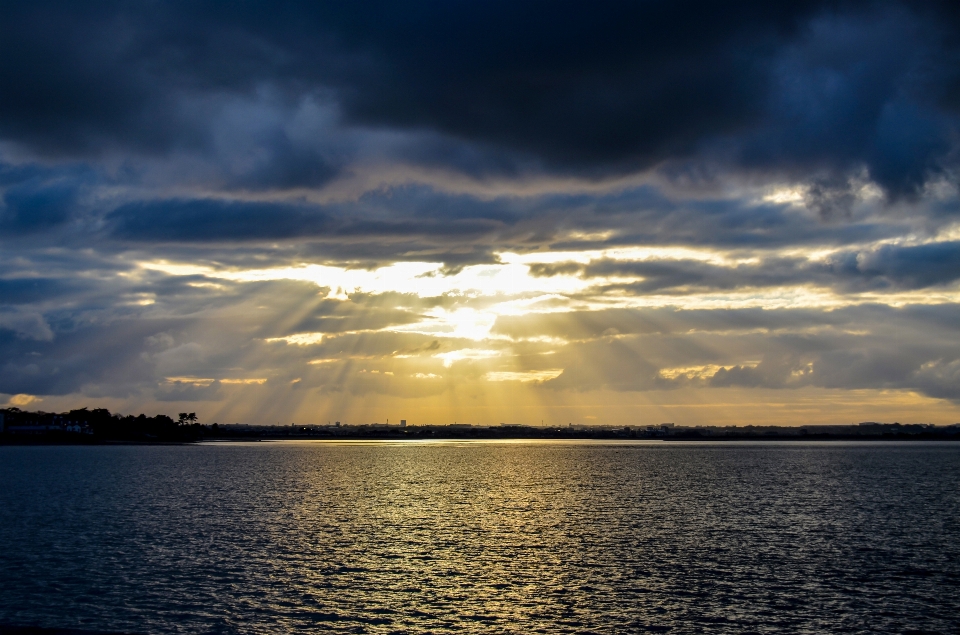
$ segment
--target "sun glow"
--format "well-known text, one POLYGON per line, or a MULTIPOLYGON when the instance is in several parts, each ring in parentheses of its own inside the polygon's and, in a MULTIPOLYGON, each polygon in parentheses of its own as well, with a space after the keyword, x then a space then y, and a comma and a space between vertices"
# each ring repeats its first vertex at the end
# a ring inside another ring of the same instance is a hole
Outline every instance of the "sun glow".
POLYGON ((501 351, 493 350, 469 349, 460 349, 445 353, 441 353, 434 356, 436 358, 442 360, 445 367, 450 367, 456 362, 467 360, 479 360, 492 358, 501 356, 501 351))
POLYGON ((459 308, 451 311, 440 308, 427 310, 425 319, 411 325, 389 327, 391 331, 399 333, 415 333, 425 335, 482 341, 491 338, 490 332, 498 316, 498 312, 494 310, 481 310, 470 308, 459 308))
POLYGON ((783 187, 774 189, 762 197, 763 202, 778 204, 793 204, 803 202, 806 195, 806 187, 783 187))

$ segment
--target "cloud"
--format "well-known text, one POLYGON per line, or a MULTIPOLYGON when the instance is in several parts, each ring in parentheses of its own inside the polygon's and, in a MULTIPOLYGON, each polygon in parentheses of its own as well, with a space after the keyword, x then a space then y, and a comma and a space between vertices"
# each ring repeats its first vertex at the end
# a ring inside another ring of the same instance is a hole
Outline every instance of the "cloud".
POLYGON ((839 250, 820 260, 794 257, 770 256, 755 259, 744 263, 722 264, 702 260, 682 259, 657 259, 631 260, 602 258, 587 262, 534 263, 530 268, 531 276, 550 277, 560 275, 577 275, 583 278, 638 278, 636 282, 607 283, 606 288, 625 290, 640 294, 663 292, 682 294, 710 291, 800 285, 817 285, 845 292, 856 292, 876 290, 912 290, 952 284, 960 278, 960 243, 951 240, 912 246, 886 244, 875 248, 856 251, 839 250))
POLYGON ((956 380, 960 261, 960 10, 945 1, 646 2, 566 3, 562 8, 537 0, 480 4, 409 2, 77 3, 42 0, 0 5, 0 350, 0 393, 42 396, 50 404, 96 397, 127 405, 184 400, 263 418, 413 397, 451 414, 464 403, 573 403, 591 391, 627 400, 667 392, 761 394, 772 390, 905 391, 960 403, 956 380))
MULTIPOLYGON (((214 123, 231 117, 219 104, 233 97, 254 98, 268 89, 277 108, 317 99, 334 102, 342 125, 441 135, 476 147, 457 150, 446 142, 407 147, 404 161, 484 154, 493 174, 515 162, 594 176, 636 170, 734 148, 726 160, 753 170, 843 174, 864 169, 893 196, 914 193, 930 176, 954 165, 956 110, 950 106, 957 82, 956 13, 945 3, 834 3, 813 0, 776 4, 749 2, 731 6, 699 1, 664 3, 568 3, 562 12, 536 1, 476 5, 384 2, 337 7, 294 2, 188 6, 182 3, 75 6, 57 2, 7 4, 3 11, 0 77, 7 89, 0 101, 0 134, 45 154, 74 156, 120 151, 136 154, 211 149, 218 143, 214 123)), ((266 158, 244 173, 243 187, 319 186, 339 172, 341 161, 303 142, 303 129, 267 125, 269 111, 243 115, 261 134, 258 144, 266 158)))
POLYGON ((951 360, 936 359, 922 364, 919 368, 914 370, 911 379, 914 384, 924 393, 932 396, 956 401, 960 399, 960 360, 955 359, 951 360))
POLYGON ((52 228, 69 220, 77 204, 77 194, 76 187, 68 183, 40 184, 28 182, 8 187, 3 196, 3 206, 0 210, 0 224, 5 230, 17 233, 27 233, 40 231, 52 228))
POLYGON ((850 286, 865 287, 891 287, 914 289, 926 288, 931 286, 948 284, 960 279, 960 242, 951 241, 915 246, 884 245, 874 250, 840 256, 830 262, 830 267, 849 280, 850 286))
POLYGON ((827 312, 817 309, 743 310, 609 309, 498 316, 487 340, 416 332, 417 321, 434 319, 420 311, 424 305, 454 309, 461 300, 444 297, 439 305, 414 296, 368 293, 334 301, 318 291, 315 285, 286 281, 233 283, 194 301, 180 294, 158 295, 156 303, 133 310, 111 305, 78 309, 71 320, 64 319, 62 306, 50 315, 49 337, 32 339, 0 330, 0 391, 7 394, 112 396, 116 398, 219 403, 225 399, 272 399, 295 385, 304 395, 333 394, 437 397, 464 386, 519 383, 557 395, 603 390, 634 392, 711 388, 792 389, 806 386, 833 389, 913 390, 939 398, 960 400, 951 383, 956 360, 960 360, 955 304, 898 308, 866 304, 827 312), (302 347, 270 339, 321 330, 325 337, 302 347), (258 381, 237 394, 235 382, 253 377, 258 381), (224 294, 215 303, 212 293, 224 294))
POLYGON ((552 391, 609 389, 620 391, 737 387, 787 389, 811 386, 832 389, 882 389, 915 390, 940 398, 960 400, 960 392, 949 383, 955 363, 960 357, 960 347, 950 343, 960 327, 950 322, 955 314, 956 306, 910 307, 900 309, 878 306, 859 306, 831 312, 785 310, 681 311, 665 309, 645 312, 617 311, 570 313, 548 317, 538 329, 534 318, 500 318, 497 331, 515 334, 565 334, 571 342, 549 358, 564 367, 563 374, 543 385, 552 391))
POLYGON ((117 239, 205 242, 287 238, 321 233, 329 223, 327 216, 318 210, 296 205, 213 200, 160 200, 124 204, 105 217, 117 239))
POLYGON ((24 278, 0 279, 0 295, 3 299, 4 304, 17 305, 28 304, 49 301, 89 288, 89 285, 80 280, 65 278, 48 278, 30 277, 24 278))
POLYGON ((799 213, 784 206, 746 200, 669 200, 645 187, 603 195, 550 195, 527 197, 505 196, 487 200, 462 194, 449 194, 421 186, 406 186, 368 193, 356 200, 322 204, 302 201, 253 201, 241 199, 204 198, 152 199, 123 203, 105 212, 97 230, 103 239, 118 241, 115 250, 128 241, 139 243, 138 250, 156 243, 184 243, 182 248, 164 246, 163 252, 185 258, 195 258, 187 244, 206 243, 202 255, 213 260, 236 260, 244 252, 230 249, 230 243, 246 243, 258 250, 256 256, 238 264, 295 258, 363 262, 369 266, 396 261, 444 261, 451 269, 470 264, 497 262, 496 252, 510 251, 525 252, 541 248, 570 251, 640 245, 682 244, 712 246, 729 249, 861 243, 894 238, 911 229, 929 233, 950 220, 930 221, 935 212, 927 212, 928 228, 906 220, 869 215, 841 227, 826 225, 813 215, 799 213), (277 241, 296 247, 281 251, 277 241), (217 254, 217 243, 227 248, 217 254))
POLYGON ((18 337, 34 340, 48 341, 53 339, 53 333, 48 323, 41 314, 23 311, 14 311, 12 312, 0 312, 0 329, 7 329, 16 333, 18 337))
POLYGON ((8 400, 6 406, 9 407, 17 407, 24 408, 43 400, 34 395, 22 394, 17 394, 11 396, 8 400))
POLYGON ((772 67, 772 83, 761 124, 738 141, 743 165, 761 168, 768 165, 806 175, 813 186, 811 205, 826 216, 849 206, 849 195, 842 183, 862 168, 893 197, 915 194, 929 178, 953 163, 954 144, 951 139, 958 122, 953 111, 943 109, 938 99, 947 84, 955 80, 956 71, 945 61, 957 59, 958 51, 952 33, 957 24, 937 11, 946 8, 920 4, 881 3, 847 11, 825 12, 812 18, 779 52, 772 67))
POLYGON ((153 394, 158 401, 169 402, 212 401, 220 399, 223 395, 218 382, 203 385, 199 385, 187 382, 175 381, 161 384, 153 394))

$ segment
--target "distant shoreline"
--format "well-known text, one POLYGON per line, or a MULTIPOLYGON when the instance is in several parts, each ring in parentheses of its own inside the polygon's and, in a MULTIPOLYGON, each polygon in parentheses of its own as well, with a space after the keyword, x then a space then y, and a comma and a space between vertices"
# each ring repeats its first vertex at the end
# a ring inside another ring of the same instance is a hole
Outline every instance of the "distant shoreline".
POLYGON ((62 437, 52 438, 9 435, 0 435, 0 445, 33 446, 66 445, 110 446, 138 445, 143 446, 173 446, 215 442, 298 441, 492 441, 530 440, 607 441, 627 442, 631 441, 692 442, 798 442, 825 441, 848 442, 852 441, 909 442, 933 441, 938 442, 960 442, 960 435, 951 430, 920 433, 889 433, 873 434, 793 433, 785 431, 778 433, 717 434, 702 430, 684 431, 669 435, 655 435, 633 434, 619 430, 578 430, 570 432, 564 429, 530 428, 519 434, 513 431, 501 433, 495 428, 476 428, 452 431, 442 426, 419 426, 395 432, 375 430, 364 431, 346 430, 336 434, 313 432, 290 433, 283 430, 253 430, 230 434, 206 435, 193 439, 171 440, 74 438, 62 437))
POLYGON ((150 445, 181 444, 202 441, 285 440, 499 440, 526 439, 712 441, 736 441, 885 440, 902 441, 922 440, 939 441, 960 440, 960 423, 947 425, 864 422, 856 424, 788 426, 701 426, 691 427, 670 423, 619 426, 599 425, 534 426, 521 424, 477 425, 467 423, 410 425, 404 420, 394 424, 384 423, 353 424, 349 423, 266 425, 199 423, 194 413, 180 413, 178 421, 160 413, 153 417, 112 414, 104 409, 77 409, 65 413, 27 412, 14 408, 0 409, 0 445, 92 445, 127 444, 150 445))

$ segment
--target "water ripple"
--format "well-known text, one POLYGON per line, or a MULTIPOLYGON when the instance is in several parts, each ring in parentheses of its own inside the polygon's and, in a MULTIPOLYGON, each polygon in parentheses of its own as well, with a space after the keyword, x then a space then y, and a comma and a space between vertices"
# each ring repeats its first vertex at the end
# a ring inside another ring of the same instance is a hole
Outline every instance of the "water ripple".
POLYGON ((461 632, 512 633, 727 632, 854 633, 960 631, 960 446, 945 444, 873 445, 841 444, 724 445, 495 443, 409 444, 260 444, 196 446, 0 447, 0 623, 142 633, 247 633, 313 631, 356 633, 461 632))

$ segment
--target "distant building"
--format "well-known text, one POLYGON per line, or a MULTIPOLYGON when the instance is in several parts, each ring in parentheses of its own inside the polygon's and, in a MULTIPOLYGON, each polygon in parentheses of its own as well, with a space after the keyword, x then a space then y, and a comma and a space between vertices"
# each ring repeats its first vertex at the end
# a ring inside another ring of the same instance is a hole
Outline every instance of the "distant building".
POLYGON ((404 419, 401 419, 400 422, 400 427, 406 427, 407 423, 408 422, 404 419))

